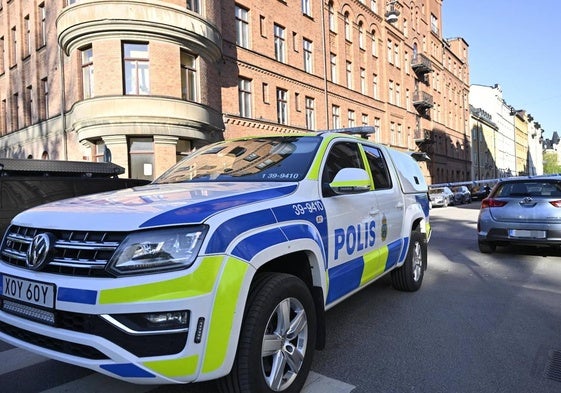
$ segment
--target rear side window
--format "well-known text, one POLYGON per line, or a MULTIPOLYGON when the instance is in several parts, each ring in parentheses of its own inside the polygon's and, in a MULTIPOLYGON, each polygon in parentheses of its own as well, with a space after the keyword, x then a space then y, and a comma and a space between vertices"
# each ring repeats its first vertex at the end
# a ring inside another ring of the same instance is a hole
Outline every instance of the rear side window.
POLYGON ((561 197, 561 182, 555 181, 546 181, 532 180, 534 181, 510 182, 504 183, 499 185, 495 193, 494 197, 532 197, 557 198, 561 197))
POLYGON ((364 148, 372 175, 373 176, 374 186, 376 190, 383 189, 388 189, 392 187, 391 180, 388 170, 386 162, 380 150, 374 147, 364 145, 364 148))

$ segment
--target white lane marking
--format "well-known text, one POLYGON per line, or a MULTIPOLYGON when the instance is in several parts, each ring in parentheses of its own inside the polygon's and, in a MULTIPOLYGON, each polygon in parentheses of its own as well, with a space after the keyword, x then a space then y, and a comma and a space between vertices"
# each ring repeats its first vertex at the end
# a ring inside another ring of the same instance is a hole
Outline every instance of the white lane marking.
POLYGON ((138 393, 147 392, 154 389, 154 385, 140 385, 129 383, 97 373, 95 373, 83 378, 54 387, 51 389, 42 391, 42 393, 76 393, 74 392, 87 393, 113 392, 126 393, 138 393))
POLYGON ((301 393, 348 393, 355 389, 355 386, 346 383, 335 379, 333 379, 311 371, 303 388, 301 393))
POLYGON ((16 348, 0 352, 0 375, 4 374, 23 368, 49 360, 42 356, 35 354, 34 353, 16 348))

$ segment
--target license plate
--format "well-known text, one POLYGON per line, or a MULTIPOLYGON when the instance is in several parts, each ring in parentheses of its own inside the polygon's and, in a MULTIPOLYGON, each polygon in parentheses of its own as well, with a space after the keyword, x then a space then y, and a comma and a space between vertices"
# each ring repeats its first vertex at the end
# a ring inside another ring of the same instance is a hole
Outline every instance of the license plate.
POLYGON ((509 230, 509 237, 523 238, 544 239, 546 238, 546 231, 540 230, 519 230, 511 229, 513 230, 509 230))
POLYGON ((37 306, 50 308, 54 308, 55 290, 55 285, 53 284, 46 283, 3 275, 2 282, 2 295, 6 298, 17 300, 37 306))

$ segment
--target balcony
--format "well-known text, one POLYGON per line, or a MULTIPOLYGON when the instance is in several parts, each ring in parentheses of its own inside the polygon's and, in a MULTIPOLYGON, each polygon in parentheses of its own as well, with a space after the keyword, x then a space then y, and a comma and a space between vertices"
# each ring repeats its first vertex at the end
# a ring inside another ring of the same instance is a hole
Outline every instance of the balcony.
POLYGON ((411 66, 415 73, 419 75, 423 75, 434 71, 433 69, 431 60, 426 56, 422 54, 417 53, 413 58, 412 61, 411 66))
POLYGON ((79 141, 88 140, 95 140, 103 137, 126 134, 131 135, 169 135, 187 139, 195 139, 210 142, 215 140, 214 136, 224 128, 222 114, 206 106, 193 102, 170 98, 146 96, 105 96, 84 100, 77 103, 67 117, 68 126, 76 132, 79 141), (188 120, 184 115, 189 113, 188 120))
POLYGON ((413 104, 418 111, 428 109, 433 107, 433 96, 425 92, 421 91, 415 91, 413 95, 413 104))
POLYGON ((431 130, 425 129, 416 129, 414 133, 414 140, 415 142, 418 146, 426 144, 430 144, 434 143, 433 135, 431 130))

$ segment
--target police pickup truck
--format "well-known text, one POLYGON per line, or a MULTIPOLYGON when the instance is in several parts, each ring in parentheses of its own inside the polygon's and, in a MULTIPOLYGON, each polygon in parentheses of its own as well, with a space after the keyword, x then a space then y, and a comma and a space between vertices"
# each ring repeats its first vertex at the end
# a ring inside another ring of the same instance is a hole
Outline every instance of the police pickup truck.
POLYGON ((12 221, 2 241, 0 253, 0 340, 57 360, 85 367, 129 382, 146 384, 185 383, 216 379, 221 392, 300 392, 310 369, 314 349, 322 349, 326 340, 325 311, 388 273, 395 288, 405 291, 419 290, 427 264, 427 245, 430 235, 428 188, 418 165, 409 155, 340 131, 258 137, 219 142, 195 151, 149 185, 53 202, 21 212, 12 221))

